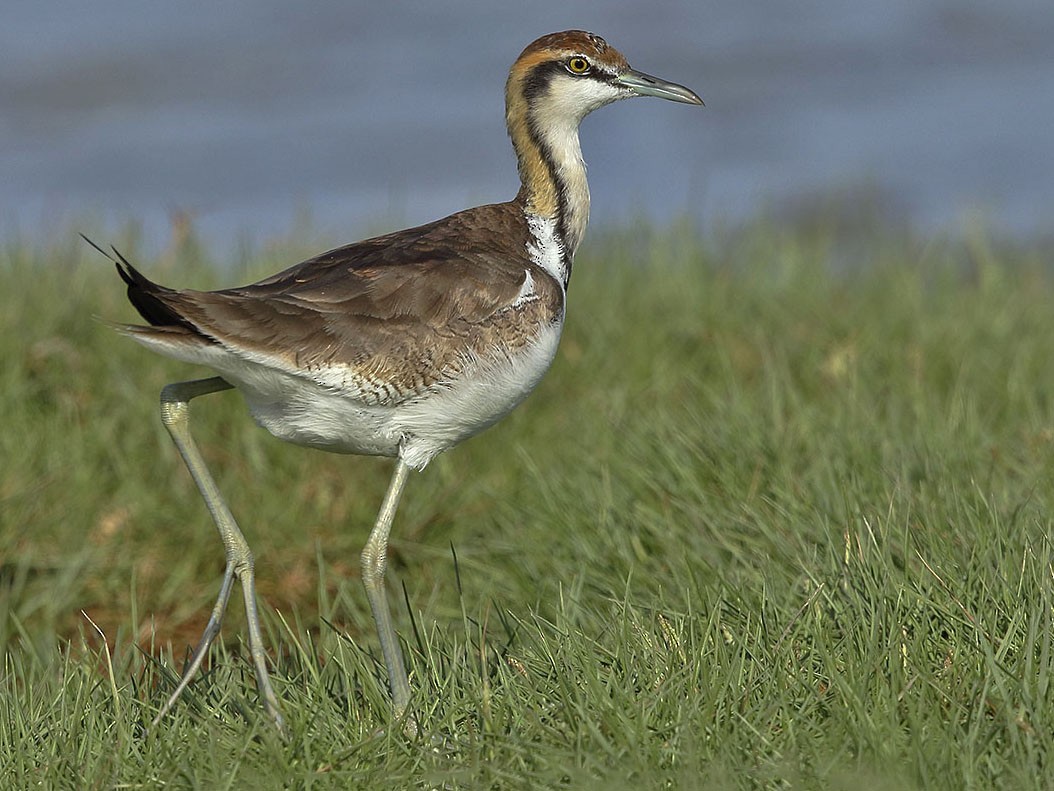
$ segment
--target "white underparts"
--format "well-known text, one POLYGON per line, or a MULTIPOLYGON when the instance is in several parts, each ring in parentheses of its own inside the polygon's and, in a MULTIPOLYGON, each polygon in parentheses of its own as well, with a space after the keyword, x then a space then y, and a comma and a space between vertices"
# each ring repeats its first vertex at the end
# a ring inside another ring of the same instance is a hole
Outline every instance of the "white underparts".
MULTIPOLYGON (((439 453, 493 425, 527 397, 549 368, 558 347, 562 326, 561 320, 546 326, 534 340, 512 352, 499 350, 469 359, 455 378, 442 382, 415 396, 396 402, 381 403, 356 397, 355 388, 340 390, 327 386, 316 377, 320 372, 292 371, 278 358, 265 359, 260 353, 250 356, 218 344, 201 343, 130 331, 129 335, 144 345, 167 356, 212 368, 241 391, 256 422, 275 436, 292 443, 334 452, 399 457, 414 469, 422 469, 439 453)), ((348 375, 338 367, 325 372, 328 380, 348 375)))

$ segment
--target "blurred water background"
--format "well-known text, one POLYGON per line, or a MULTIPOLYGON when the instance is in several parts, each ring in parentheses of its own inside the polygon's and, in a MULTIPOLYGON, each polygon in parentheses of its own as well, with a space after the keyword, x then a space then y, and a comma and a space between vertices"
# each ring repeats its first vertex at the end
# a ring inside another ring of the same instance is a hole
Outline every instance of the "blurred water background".
POLYGON ((708 102, 705 110, 644 98, 599 111, 585 121, 582 136, 594 197, 593 228, 643 217, 660 223, 687 216, 701 224, 738 222, 764 213, 779 218, 814 210, 855 211, 862 207, 921 230, 953 233, 978 216, 996 233, 1024 240, 1051 235, 1054 205, 1054 4, 1048 0, 800 0, 634 2, 371 2, 244 0, 166 2, 5 0, 0 29, 0 238, 37 240, 89 221, 96 229, 140 222, 147 245, 166 242, 173 213, 187 213, 206 240, 218 245, 283 235, 303 216, 339 242, 368 232, 433 219, 469 205, 508 199, 518 186, 503 122, 503 88, 508 66, 528 41, 546 32, 579 26, 603 35, 639 69, 691 86, 708 102))

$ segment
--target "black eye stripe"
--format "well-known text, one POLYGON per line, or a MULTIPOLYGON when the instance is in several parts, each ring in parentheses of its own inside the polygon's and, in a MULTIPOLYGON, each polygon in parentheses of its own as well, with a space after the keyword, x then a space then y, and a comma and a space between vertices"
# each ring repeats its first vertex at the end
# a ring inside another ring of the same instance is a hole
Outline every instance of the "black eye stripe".
POLYGON ((524 79, 523 88, 523 95, 529 102, 546 91, 551 80, 560 75, 570 75, 577 79, 595 80, 604 83, 609 83, 615 79, 616 75, 592 64, 587 72, 579 74, 575 74, 568 69, 566 60, 543 62, 529 70, 524 79))

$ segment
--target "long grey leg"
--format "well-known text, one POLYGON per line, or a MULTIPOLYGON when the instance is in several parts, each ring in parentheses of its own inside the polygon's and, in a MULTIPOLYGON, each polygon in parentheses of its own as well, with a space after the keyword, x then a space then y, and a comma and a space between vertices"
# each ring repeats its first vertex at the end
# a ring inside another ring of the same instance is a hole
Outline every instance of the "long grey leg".
POLYGON ((202 636, 183 672, 180 682, 154 720, 155 727, 186 688, 199 668, 220 630, 221 622, 231 594, 235 577, 241 582, 249 631, 249 646, 260 696, 267 712, 281 732, 284 728, 284 722, 267 671, 260 623, 256 605, 254 577, 254 558, 246 541, 224 501, 191 435, 189 425, 189 401, 195 397, 231 389, 232 385, 219 377, 169 384, 161 392, 161 412, 162 420, 186 464, 214 520, 224 546, 227 562, 220 591, 202 636))
POLYGON ((362 576, 379 635, 382 651, 388 672, 395 717, 401 717, 406 711, 410 697, 410 687, 396 633, 393 626, 384 584, 389 533, 401 495, 411 468, 399 459, 389 485, 375 524, 361 555, 362 576))

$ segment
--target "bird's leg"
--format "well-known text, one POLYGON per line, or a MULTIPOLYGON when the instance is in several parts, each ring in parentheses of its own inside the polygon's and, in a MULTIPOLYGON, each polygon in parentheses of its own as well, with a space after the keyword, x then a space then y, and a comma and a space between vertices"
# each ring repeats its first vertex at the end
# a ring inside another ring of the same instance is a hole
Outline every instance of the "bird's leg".
POLYGON ((226 566, 219 594, 201 638, 185 668, 179 683, 154 720, 155 727, 186 688, 202 663, 219 632, 236 576, 242 584, 249 634, 249 645, 259 692, 266 710, 281 732, 285 727, 267 671, 260 623, 256 605, 254 577, 254 558, 246 541, 224 501, 190 433, 189 420, 189 401, 195 397, 231 389, 232 385, 219 377, 169 384, 161 392, 161 414, 163 423, 171 436, 195 482, 217 527, 225 549, 226 566))
POLYGON ((384 584, 389 533, 401 495, 411 468, 403 460, 398 460, 375 524, 361 555, 362 576, 377 628, 390 683, 393 707, 396 717, 401 717, 406 711, 410 697, 410 687, 396 633, 393 627, 384 584))

